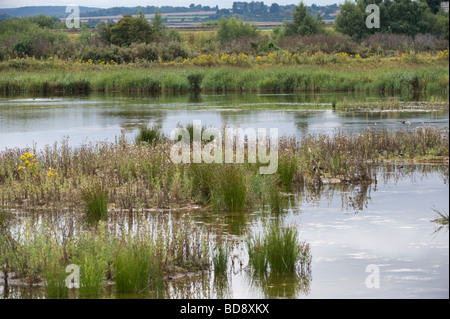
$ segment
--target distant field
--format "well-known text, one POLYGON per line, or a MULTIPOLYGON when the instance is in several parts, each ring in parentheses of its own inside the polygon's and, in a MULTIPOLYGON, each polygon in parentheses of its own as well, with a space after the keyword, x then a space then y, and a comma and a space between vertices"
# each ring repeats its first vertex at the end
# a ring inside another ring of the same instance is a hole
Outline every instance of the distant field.
MULTIPOLYGON (((160 13, 163 18, 168 18, 170 21, 172 16, 175 19, 192 19, 196 18, 201 19, 207 19, 211 15, 217 13, 214 11, 198 11, 196 12, 186 12, 164 13, 160 13)), ((111 15, 109 16, 103 16, 81 17, 80 20, 82 22, 86 22, 89 20, 112 20, 116 22, 121 19, 124 15, 111 15)), ((154 14, 145 14, 146 19, 152 19, 154 16, 154 14)), ((135 17, 138 15, 133 15, 131 16, 135 17)), ((60 20, 64 20, 64 18, 60 20)))
MULTIPOLYGON (((217 13, 214 11, 198 11, 196 12, 187 12, 167 13, 161 13, 159 14, 163 17, 174 16, 207 16, 217 13)), ((123 15, 115 15, 113 16, 101 16, 85 17, 81 17, 81 20, 86 19, 86 20, 91 19, 119 19, 123 17, 123 15)), ((153 18, 155 14, 145 14, 146 19, 147 18, 153 18)), ((133 15, 131 16, 135 17, 138 15, 133 15)))

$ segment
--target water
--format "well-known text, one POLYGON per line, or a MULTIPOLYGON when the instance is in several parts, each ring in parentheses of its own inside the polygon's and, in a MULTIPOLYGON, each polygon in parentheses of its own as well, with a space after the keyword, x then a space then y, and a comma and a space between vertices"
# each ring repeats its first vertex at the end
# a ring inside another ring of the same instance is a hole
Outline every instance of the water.
MULTIPOLYGON (((306 194, 299 194, 293 201, 293 207, 281 217, 284 224, 300 228, 301 240, 310 244, 312 255, 312 279, 307 289, 292 290, 290 295, 283 295, 287 286, 295 286, 296 281, 286 277, 281 285, 270 281, 264 283, 272 288, 272 292, 268 291, 257 284, 249 290, 249 275, 244 271, 232 276, 232 298, 266 298, 279 297, 302 298, 449 298, 449 234, 445 229, 435 233, 436 225, 429 221, 435 217, 432 206, 448 210, 449 202, 448 167, 440 167, 441 172, 434 167, 410 166, 408 174, 397 168, 393 172, 384 166, 380 172, 386 178, 384 183, 378 175, 379 184, 366 187, 354 187, 343 189, 339 186, 329 186, 322 190, 320 194, 309 198, 306 194), (380 288, 368 288, 365 282, 370 273, 365 271, 368 265, 376 265, 380 271, 380 288)), ((247 219, 247 224, 257 225, 262 216, 256 214, 247 219)), ((244 232, 239 231, 233 234, 240 238, 244 232)), ((224 223, 233 224, 233 219, 225 219, 224 223)))
POLYGON ((411 121, 410 129, 422 125, 431 125, 439 127, 448 127, 448 111, 433 111, 417 110, 399 111, 345 112, 332 110, 331 103, 337 101, 380 101, 384 97, 376 96, 340 94, 304 95, 203 95, 196 97, 187 95, 173 96, 131 96, 97 95, 69 97, 53 97, 45 98, 17 96, 0 98, 0 149, 35 145, 40 148, 47 144, 51 144, 68 136, 70 145, 78 145, 85 142, 107 140, 112 141, 124 131, 127 137, 131 139, 136 135, 137 129, 141 124, 152 123, 158 124, 167 135, 180 123, 185 125, 201 119, 202 125, 217 127, 224 125, 259 128, 278 128, 280 135, 293 135, 300 137, 307 134, 320 133, 330 134, 338 130, 349 132, 356 132, 369 128, 394 130, 406 128, 400 121, 411 121))
MULTIPOLYGON (((195 211, 183 214, 200 225, 217 230, 221 228, 233 247, 226 277, 218 277, 211 273, 195 274, 167 282, 167 289, 160 296, 124 295, 115 293, 112 285, 106 288, 102 297, 123 298, 153 297, 174 298, 449 298, 449 240, 448 227, 436 232, 437 225, 429 220, 436 217, 432 207, 448 212, 449 203, 448 166, 433 165, 380 166, 377 182, 369 185, 326 185, 320 190, 304 189, 285 196, 289 209, 279 214, 272 214, 261 209, 247 212, 218 213, 195 211), (266 222, 277 219, 282 224, 298 227, 302 241, 309 243, 312 252, 311 277, 305 278, 299 276, 259 278, 250 274, 244 239, 252 232, 262 231, 266 222), (370 274, 366 269, 370 264, 379 268, 380 288, 368 288, 365 281, 370 274)), ((411 121, 410 128, 425 124, 449 129, 448 110, 434 111, 423 110, 355 112, 348 113, 331 110, 331 102, 344 100, 378 101, 384 98, 379 96, 322 94, 318 95, 203 95, 199 97, 185 96, 107 96, 99 95, 45 98, 22 96, 0 98, 0 149, 31 146, 35 143, 38 148, 69 136, 69 144, 74 145, 89 141, 112 140, 124 130, 128 138, 133 138, 139 125, 152 122, 160 125, 167 135, 178 123, 187 124, 200 119, 203 125, 219 127, 225 124, 244 127, 265 128, 278 127, 280 134, 301 136, 317 133, 331 134, 338 129, 348 132, 359 132, 368 128, 395 130, 406 128, 400 121, 411 121)), ((44 298, 43 287, 30 289, 20 286, 0 286, 0 298, 44 298)), ((19 212, 23 216, 15 221, 17 229, 29 213, 19 212)), ((57 213, 65 218, 74 218, 61 212, 57 213)))
MULTIPOLYGON (((327 185, 319 193, 306 189, 286 197, 290 207, 278 215, 260 210, 245 212, 218 213, 197 211, 182 214, 166 212, 162 214, 172 221, 182 218, 192 219, 200 227, 211 228, 213 233, 222 231, 222 236, 231 243, 232 250, 226 276, 216 276, 209 271, 166 282, 166 289, 160 296, 116 294, 113 286, 107 286, 101 297, 114 298, 245 298, 449 298, 449 238, 448 227, 436 232, 437 226, 432 220, 437 216, 431 208, 448 209, 449 201, 448 166, 436 165, 409 165, 404 167, 386 166, 380 167, 376 184, 363 186, 343 185, 327 185), (255 277, 250 270, 246 248, 244 241, 251 232, 262 232, 267 221, 277 219, 281 224, 296 227, 300 230, 300 240, 310 244, 312 256, 310 277, 306 278, 298 275, 255 277), (375 264, 380 270, 380 288, 370 288, 366 287, 366 279, 370 274, 365 268, 375 264)), ((5 293, 5 287, 0 285, 0 297, 15 298, 33 298, 46 297, 42 287, 30 289, 22 286, 11 286, 5 293)), ((126 214, 112 217, 115 224, 135 228, 138 218, 126 214)), ((36 214, 23 214, 14 222, 17 230, 26 218, 37 218, 36 214)), ((51 216, 44 212, 40 218, 54 218, 64 216, 66 221, 74 217, 70 214, 59 213, 51 216)), ((145 215, 150 220, 156 216, 150 213, 145 215)))

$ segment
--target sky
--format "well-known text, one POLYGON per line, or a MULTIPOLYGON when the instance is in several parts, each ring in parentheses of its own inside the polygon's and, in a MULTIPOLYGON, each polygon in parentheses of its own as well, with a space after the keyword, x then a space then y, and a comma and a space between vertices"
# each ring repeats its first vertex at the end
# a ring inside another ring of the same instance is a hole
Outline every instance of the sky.
MULTIPOLYGON (((128 1, 112 0, 34 0, 0 0, 0 8, 15 8, 27 6, 62 6, 73 5, 94 7, 107 8, 118 6, 134 7, 135 6, 161 6, 165 5, 174 6, 180 6, 187 7, 192 3, 212 6, 212 7, 217 5, 221 8, 231 8, 233 2, 242 0, 162 0, 130 0, 128 1)), ((337 3, 341 3, 344 1, 338 0, 302 0, 307 5, 315 4, 320 5, 325 5, 337 3)), ((298 4, 301 0, 264 0, 265 5, 269 5, 276 2, 276 3, 284 5, 289 4, 298 4)), ((257 2, 262 0, 253 0, 257 2)), ((252 2, 247 0, 244 2, 252 2)))

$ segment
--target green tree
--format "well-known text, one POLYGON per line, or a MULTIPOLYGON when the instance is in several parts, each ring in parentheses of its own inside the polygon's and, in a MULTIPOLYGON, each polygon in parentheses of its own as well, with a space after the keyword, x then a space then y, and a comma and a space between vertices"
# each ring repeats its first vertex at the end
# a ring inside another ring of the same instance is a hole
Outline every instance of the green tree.
POLYGON ((431 32, 433 26, 436 22, 436 17, 431 12, 427 4, 426 3, 409 0, 394 0, 394 1, 386 3, 388 7, 390 32, 401 34, 405 34, 413 36, 419 33, 426 33, 431 32))
POLYGON ((28 17, 28 20, 33 23, 35 23, 41 28, 47 28, 51 29, 60 28, 64 28, 65 24, 64 24, 56 18, 43 15, 44 14, 40 14, 32 17, 28 17))
POLYGON ((437 20, 434 26, 433 27, 433 33, 438 35, 441 36, 447 40, 449 40, 449 13, 447 12, 441 11, 436 15, 437 20))
POLYGON ((137 16, 138 18, 146 20, 145 15, 142 10, 140 7, 137 13, 137 16))
POLYGON ((118 21, 117 24, 109 28, 110 36, 110 40, 112 44, 123 46, 128 46, 132 43, 141 43, 143 42, 148 43, 154 41, 156 37, 156 33, 154 27, 148 23, 145 19, 139 18, 141 17, 134 18, 130 15, 124 15, 123 18, 118 21))
POLYGON ((307 8, 302 1, 298 6, 295 6, 295 10, 292 15, 293 19, 292 23, 286 22, 284 24, 284 29, 285 35, 297 35, 306 36, 319 33, 325 33, 325 25, 320 16, 313 17, 312 15, 307 12, 307 8))
POLYGON ((85 45, 88 44, 93 37, 93 35, 91 31, 88 28, 86 23, 83 23, 81 26, 81 31, 80 35, 77 40, 77 42, 78 42, 85 45))
POLYGON ((365 15, 361 8, 354 1, 346 0, 340 7, 340 13, 336 19, 334 23, 335 30, 351 37, 355 39, 359 39, 364 37, 369 34, 369 30, 365 24, 365 15))
POLYGON ((340 7, 341 13, 336 19, 334 25, 336 30, 355 39, 366 37, 376 32, 404 34, 413 36, 419 33, 428 33, 439 28, 435 27, 438 22, 438 17, 432 13, 427 3, 409 0, 360 0, 354 1, 346 0, 340 7), (378 4, 380 11, 380 29, 373 28, 369 29, 366 25, 366 19, 369 14, 365 12, 367 5, 372 4, 378 4))
POLYGON ((254 37, 258 35, 257 27, 246 22, 241 19, 236 19, 234 16, 228 19, 224 17, 220 20, 218 28, 217 33, 218 40, 222 43, 224 43, 232 40, 236 40, 246 36, 250 37, 254 37))
POLYGON ((158 10, 155 10, 154 17, 152 20, 152 25, 156 33, 159 37, 163 37, 163 35, 165 27, 162 17, 158 10))
POLYGON ((112 24, 108 24, 104 21, 100 21, 96 26, 98 38, 102 40, 102 41, 106 43, 110 43, 111 41, 110 27, 114 26, 112 24))
POLYGON ((423 0, 421 1, 425 2, 430 9, 430 10, 433 14, 437 14, 440 11, 441 7, 441 0, 423 0))

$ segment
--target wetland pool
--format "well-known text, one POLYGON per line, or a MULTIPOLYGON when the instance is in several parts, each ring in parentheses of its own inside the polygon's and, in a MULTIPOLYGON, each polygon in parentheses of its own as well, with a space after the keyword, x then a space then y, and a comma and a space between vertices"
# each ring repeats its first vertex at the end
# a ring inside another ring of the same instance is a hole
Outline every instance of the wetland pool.
MULTIPOLYGON (((389 101, 390 97, 344 94, 249 94, 243 95, 235 95, 166 96, 162 95, 154 96, 100 95, 65 97, 48 97, 44 98, 24 96, 0 97, 0 149, 35 145, 39 148, 69 136, 69 145, 108 140, 112 141, 123 132, 130 139, 135 136, 140 125, 151 123, 158 124, 167 136, 179 124, 192 124, 193 120, 200 120, 204 126, 220 128, 224 125, 246 128, 277 128, 280 136, 284 135, 300 137, 310 134, 331 134, 339 130, 346 132, 359 132, 368 128, 375 129, 398 130, 405 129, 403 122, 410 122, 408 129, 423 125, 448 128, 448 109, 423 109, 419 106, 402 111, 395 110, 346 112, 332 109, 332 103, 348 100, 354 103, 363 103, 389 101)), ((404 104, 415 106, 417 102, 406 99, 404 104)))
MULTIPOLYGON (((106 285, 100 298, 178 298, 206 299, 318 298, 449 298, 449 240, 448 225, 441 229, 432 220, 436 217, 432 208, 449 208, 448 166, 424 164, 402 166, 391 165, 379 167, 377 182, 369 185, 325 185, 321 190, 309 189, 287 194, 283 200, 289 201, 285 210, 276 214, 261 210, 238 212, 216 212, 204 211, 122 214, 113 212, 109 217, 109 223, 135 228, 140 216, 151 223, 157 215, 162 214, 167 222, 167 230, 178 220, 190 220, 203 229, 210 229, 212 234, 219 234, 226 241, 230 251, 226 275, 215 275, 213 269, 191 274, 166 281, 165 290, 157 295, 145 294, 132 295, 116 293, 113 285, 106 285), (298 228, 301 241, 309 244, 312 257, 310 269, 305 276, 296 274, 256 276, 250 271, 247 249, 245 243, 248 234, 261 232, 269 222, 275 220, 282 225, 298 228), (378 266, 380 283, 379 288, 369 288, 365 282, 370 273, 366 269, 371 265, 378 266)), ((0 285, 0 298, 45 298, 44 287, 8 286, 0 285)), ((59 221, 74 218, 72 214, 62 213, 15 213, 19 216, 13 223, 18 228, 27 218, 51 218, 59 221)))
MULTIPOLYGON (((184 218, 225 238, 231 250, 226 276, 216 276, 213 271, 205 271, 166 281, 164 291, 157 295, 147 294, 131 295, 116 293, 113 285, 106 285, 100 298, 191 298, 195 299, 250 298, 449 298, 449 241, 448 226, 439 228, 432 220, 436 217, 433 207, 448 213, 449 201, 449 165, 429 164, 389 164, 378 167, 376 182, 359 185, 324 185, 319 189, 303 189, 285 193, 286 209, 279 213, 266 212, 263 208, 241 212, 216 212, 197 210, 186 212, 175 212, 135 213, 151 222, 156 214, 163 214, 171 227, 170 221, 184 218), (245 241, 247 234, 260 232, 273 219, 284 225, 298 228, 300 240, 309 244, 312 257, 310 269, 306 276, 296 275, 255 277, 248 270, 248 255, 245 241), (371 264, 379 269, 379 288, 369 288, 366 284, 371 264)), ((178 96, 152 96, 97 95, 58 97, 0 96, 0 151, 8 148, 42 147, 68 137, 71 147, 87 142, 112 141, 123 132, 128 139, 133 140, 140 125, 154 122, 167 134, 180 123, 185 125, 201 119, 202 125, 218 127, 225 125, 259 128, 278 128, 279 134, 300 137, 310 134, 331 134, 339 130, 351 133, 358 133, 366 129, 405 130, 424 125, 433 126, 449 130, 449 109, 425 109, 413 107, 406 110, 364 111, 343 112, 332 108, 333 103, 349 100, 363 103, 388 99, 377 95, 321 94, 269 94, 178 96), (407 128, 403 122, 410 122, 407 128)), ((22 285, 0 285, 0 298, 46 298, 44 287, 29 287, 22 285)), ((59 220, 75 218, 66 212, 35 212, 5 211, 14 217, 13 228, 20 229, 21 223, 30 218, 54 216, 59 220)), ((132 226, 135 218, 128 214, 114 213, 107 217, 112 224, 119 220, 132 226)), ((405 103, 415 106, 417 102, 405 99, 405 103)))

